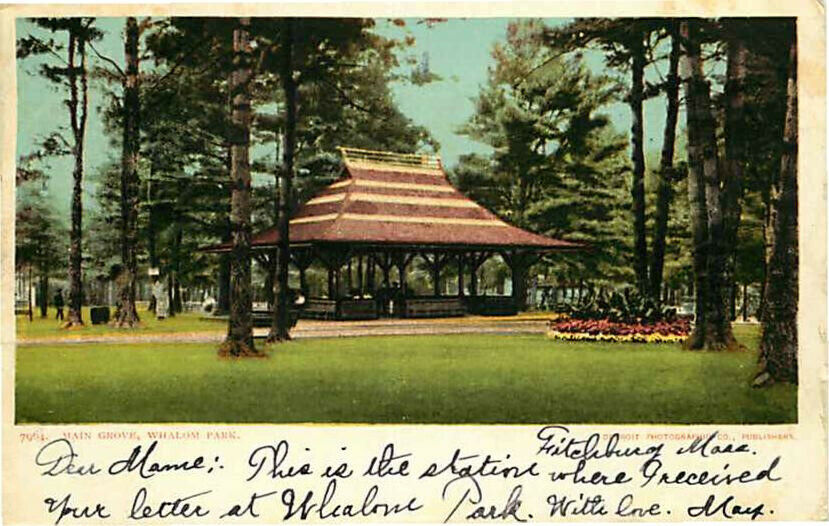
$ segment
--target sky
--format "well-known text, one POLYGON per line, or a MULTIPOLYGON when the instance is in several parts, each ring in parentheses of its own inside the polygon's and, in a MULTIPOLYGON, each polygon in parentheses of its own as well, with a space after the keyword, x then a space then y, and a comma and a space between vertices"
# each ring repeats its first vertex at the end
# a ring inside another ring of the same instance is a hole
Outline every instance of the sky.
MULTIPOLYGON (((488 147, 456 133, 457 129, 470 118, 474 110, 473 99, 486 81, 488 68, 493 65, 491 54, 494 43, 505 40, 508 18, 477 18, 473 19, 453 19, 429 26, 408 19, 405 28, 399 28, 384 20, 379 20, 376 31, 389 36, 402 36, 405 32, 416 39, 410 52, 422 60, 427 57, 431 71, 442 79, 420 86, 401 82, 392 84, 392 92, 401 111, 416 123, 427 128, 441 145, 440 154, 445 166, 451 168, 464 153, 488 153, 488 147)), ((17 69, 18 99, 18 155, 26 155, 41 138, 62 127, 68 131, 68 114, 62 101, 66 96, 36 73, 41 59, 18 60, 17 69)), ((90 106, 85 153, 85 207, 94 206, 95 173, 109 160, 119 160, 120 152, 111 146, 103 131, 99 109, 107 101, 99 80, 91 83, 90 106)), ((47 194, 61 215, 69 217, 72 181, 72 158, 66 157, 49 161, 47 194)), ((645 103, 645 156, 659 151, 665 118, 664 98, 655 98, 645 103)), ((99 18, 95 24, 106 33, 103 40, 95 46, 98 51, 123 64, 123 18, 99 18)), ((615 104, 604 109, 617 131, 627 133, 630 127, 629 108, 623 104, 615 104)), ((27 20, 18 19, 16 26, 18 38, 31 34, 44 35, 27 20)), ((589 67, 597 71, 604 69, 600 54, 586 53, 585 58, 589 67)), ((545 21, 550 27, 564 23, 566 19, 551 19, 545 21)), ((92 54, 90 59, 92 66, 101 62, 92 54)), ((658 76, 656 72, 650 70, 649 75, 658 76)))

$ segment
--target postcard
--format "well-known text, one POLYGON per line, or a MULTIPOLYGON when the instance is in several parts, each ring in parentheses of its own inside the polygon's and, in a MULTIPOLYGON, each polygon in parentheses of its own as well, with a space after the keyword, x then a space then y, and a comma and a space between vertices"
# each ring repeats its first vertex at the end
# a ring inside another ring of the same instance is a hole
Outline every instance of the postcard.
POLYGON ((816 1, 789 2, 627 2, 22 5, 0 7, 2 229, 0 311, 3 369, 3 521, 7 524, 162 524, 791 521, 827 519, 826 91, 824 6, 816 1))

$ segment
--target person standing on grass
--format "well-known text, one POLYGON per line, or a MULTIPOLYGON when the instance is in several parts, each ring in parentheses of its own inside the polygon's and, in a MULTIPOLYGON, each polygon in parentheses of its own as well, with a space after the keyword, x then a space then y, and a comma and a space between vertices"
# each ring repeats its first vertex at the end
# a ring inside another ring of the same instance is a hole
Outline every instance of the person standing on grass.
POLYGON ((58 289, 53 299, 53 303, 57 311, 56 316, 56 320, 58 319, 62 321, 64 320, 64 315, 63 310, 65 302, 63 297, 62 290, 58 289))

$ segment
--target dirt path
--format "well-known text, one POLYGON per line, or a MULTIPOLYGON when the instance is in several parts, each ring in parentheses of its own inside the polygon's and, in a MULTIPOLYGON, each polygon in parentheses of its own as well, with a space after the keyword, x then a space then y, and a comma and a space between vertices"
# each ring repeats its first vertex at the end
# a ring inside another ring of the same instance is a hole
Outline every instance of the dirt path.
MULTIPOLYGON (((321 321, 301 320, 290 334, 296 339, 350 337, 363 336, 462 334, 490 334, 543 333, 547 324, 547 320, 536 318, 486 318, 471 317, 429 320, 383 320, 350 322, 334 321, 327 322, 321 321)), ((105 343, 120 344, 165 343, 206 343, 223 341, 226 333, 225 329, 206 331, 147 334, 139 335, 119 334, 90 336, 78 335, 59 337, 17 338, 17 345, 49 345, 105 343)), ((265 338, 268 328, 255 328, 254 337, 265 338)))

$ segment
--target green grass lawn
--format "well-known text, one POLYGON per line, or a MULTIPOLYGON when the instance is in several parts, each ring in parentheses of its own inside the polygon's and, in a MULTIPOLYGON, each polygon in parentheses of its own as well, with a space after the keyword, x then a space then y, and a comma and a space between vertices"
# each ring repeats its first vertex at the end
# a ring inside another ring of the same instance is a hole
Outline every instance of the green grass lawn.
POLYGON ((795 386, 778 385, 760 391, 749 387, 756 360, 757 327, 738 327, 740 339, 753 350, 740 353, 688 352, 675 345, 618 344, 551 341, 540 335, 502 335, 405 336, 299 340, 274 348, 269 359, 234 361, 216 358, 216 344, 92 345, 19 346, 17 350, 16 415, 18 422, 255 422, 504 423, 776 423, 797 421, 797 391, 795 386))
MULTIPOLYGON (((204 315, 197 312, 191 312, 179 313, 174 317, 161 320, 156 319, 153 313, 139 308, 139 316, 141 320, 141 326, 134 329, 119 329, 105 324, 92 326, 88 307, 83 307, 84 327, 67 330, 62 328, 62 321, 54 319, 56 312, 54 308, 49 309, 47 318, 40 318, 38 309, 31 323, 26 315, 16 315, 16 333, 18 338, 70 338, 119 334, 131 335, 154 334, 172 332, 222 331, 226 329, 226 321, 199 319, 204 315)), ((68 309, 64 309, 65 316, 68 309)), ((114 314, 113 308, 110 314, 114 314)))

